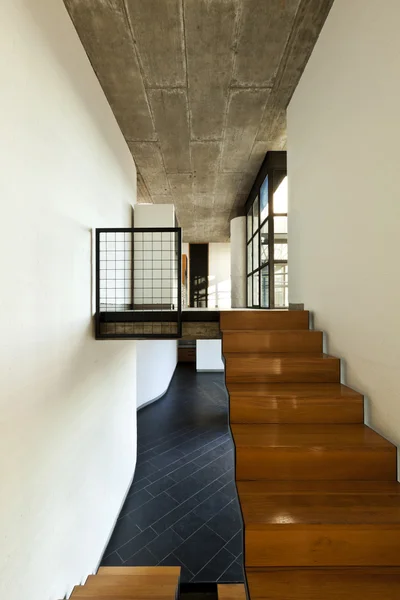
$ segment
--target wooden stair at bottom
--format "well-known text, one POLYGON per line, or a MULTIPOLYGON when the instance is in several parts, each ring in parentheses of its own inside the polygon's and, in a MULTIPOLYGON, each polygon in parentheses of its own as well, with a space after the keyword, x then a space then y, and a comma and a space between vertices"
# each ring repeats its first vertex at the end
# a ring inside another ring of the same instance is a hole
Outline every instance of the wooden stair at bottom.
POLYGON ((175 600, 179 586, 180 572, 180 567, 101 567, 96 575, 89 576, 84 585, 75 587, 71 596, 71 600, 81 599, 122 600, 175 600))
POLYGON ((396 481, 396 447, 364 424, 363 396, 340 383, 340 361, 321 352, 322 334, 308 334, 308 312, 266 311, 221 312, 221 326, 226 369, 226 385, 230 399, 230 423, 236 449, 236 480, 244 523, 244 560, 250 600, 400 600, 400 484, 396 481))
POLYGON ((246 592, 244 584, 218 584, 218 600, 246 600, 247 596, 246 597, 246 592))

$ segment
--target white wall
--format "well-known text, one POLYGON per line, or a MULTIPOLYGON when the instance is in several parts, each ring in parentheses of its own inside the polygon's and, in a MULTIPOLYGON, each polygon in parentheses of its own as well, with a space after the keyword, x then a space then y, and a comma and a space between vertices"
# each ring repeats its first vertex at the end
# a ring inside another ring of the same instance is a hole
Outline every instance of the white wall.
MULTIPOLYGON (((136 306, 149 305, 162 305, 176 308, 178 299, 177 289, 178 265, 176 251, 175 236, 173 232, 143 232, 134 234, 134 302, 136 306)), ((175 210, 174 205, 145 205, 136 205, 134 212, 134 227, 139 228, 170 228, 175 227, 175 210)))
POLYGON ((246 285, 247 281, 246 270, 246 254, 247 250, 246 237, 246 216, 233 218, 230 223, 230 240, 231 280, 231 303, 234 308, 246 307, 246 285))
POLYGON ((58 600, 94 570, 100 558, 133 473, 136 457, 136 423, 135 342, 96 342, 93 337, 92 311, 91 232, 93 227, 130 226, 130 204, 135 201, 136 168, 61 0, 15 0, 0 3, 0 76, 2 84, 0 98, 0 200, 1 204, 0 385, 0 597, 9 600, 58 600))
POLYGON ((231 274, 230 272, 231 266, 230 243, 209 243, 209 275, 208 298, 208 307, 212 308, 216 307, 221 309, 231 307, 231 274))
POLYGON ((224 364, 222 358, 222 345, 221 340, 196 340, 196 367, 197 371, 224 371, 224 364))
POLYGON ((135 206, 134 213, 134 226, 138 228, 144 228, 151 227, 155 228, 160 227, 175 227, 175 207, 171 204, 139 204, 135 206))
MULTIPOLYGON (((170 278, 177 277, 175 254, 175 248, 173 234, 153 233, 151 242, 144 241, 150 248, 142 248, 142 242, 135 242, 134 267, 135 284, 134 295, 137 303, 150 303, 155 304, 170 301, 176 303, 177 299, 176 288, 171 293, 170 278), (137 266, 141 267, 142 258, 147 269, 152 278, 147 280, 152 286, 159 287, 166 281, 168 281, 166 289, 161 290, 147 289, 139 287, 142 283, 142 272, 137 266), (154 261, 158 259, 157 252, 162 254, 163 261, 160 265, 160 269, 154 270, 154 266, 158 266, 154 261), (165 260, 168 252, 171 254, 171 261, 167 264, 165 260), (170 241, 166 244, 165 237, 170 235, 170 241)), ((177 364, 177 340, 139 340, 137 344, 137 409, 162 396, 167 390, 177 364)), ((175 210, 174 205, 136 205, 134 211, 134 226, 139 228, 164 227, 175 227, 175 210)))
POLYGON ((395 443, 400 444, 400 337, 399 333, 400 279, 398 237, 400 218, 400 185, 399 172, 400 150, 400 79, 399 75, 400 39, 398 28, 400 20, 400 3, 396 0, 336 0, 288 110, 289 234, 290 302, 302 302, 315 313, 315 324, 329 333, 329 351, 346 359, 346 382, 367 394, 370 423, 395 443))
POLYGON ((140 340, 136 342, 137 346, 137 362, 136 373, 137 377, 136 381, 137 385, 137 409, 164 395, 167 390, 175 370, 177 363, 177 340, 140 340))

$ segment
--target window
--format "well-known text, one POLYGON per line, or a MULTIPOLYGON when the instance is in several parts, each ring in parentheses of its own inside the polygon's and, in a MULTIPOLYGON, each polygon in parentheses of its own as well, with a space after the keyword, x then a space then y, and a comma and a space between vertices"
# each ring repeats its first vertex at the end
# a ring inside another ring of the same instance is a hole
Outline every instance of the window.
POLYGON ((281 168, 268 168, 268 163, 266 158, 266 175, 259 188, 256 197, 249 198, 247 208, 247 307, 276 308, 283 308, 288 306, 288 217, 288 189, 286 171, 281 168))

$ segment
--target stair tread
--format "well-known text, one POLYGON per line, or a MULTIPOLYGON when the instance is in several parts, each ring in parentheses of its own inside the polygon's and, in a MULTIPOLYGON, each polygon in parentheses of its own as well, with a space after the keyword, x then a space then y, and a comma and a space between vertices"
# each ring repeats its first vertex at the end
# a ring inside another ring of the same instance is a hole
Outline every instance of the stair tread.
POLYGON ((284 309, 280 310, 251 310, 241 310, 221 311, 220 316, 220 325, 221 331, 230 330, 250 330, 255 329, 276 330, 280 329, 291 330, 309 330, 309 311, 289 311, 284 309))
POLYGON ((238 382, 228 382, 227 386, 230 396, 235 395, 239 396, 248 395, 259 397, 269 396, 279 398, 308 398, 310 397, 328 401, 335 398, 344 398, 347 400, 364 398, 361 394, 347 386, 339 383, 274 383, 246 382, 242 383, 238 382))
POLYGON ((271 353, 259 352, 246 353, 234 352, 225 352, 224 355, 225 359, 239 359, 243 360, 243 358, 262 359, 270 361, 274 359, 299 360, 339 360, 338 358, 322 352, 311 352, 307 353, 301 352, 275 352, 271 353))
POLYGON ((141 576, 151 576, 155 577, 169 575, 174 577, 179 578, 181 570, 181 567, 166 567, 162 566, 152 567, 100 567, 98 573, 100 575, 128 575, 140 577, 141 576))
POLYGON ((320 424, 240 424, 232 423, 231 427, 236 446, 272 448, 283 447, 311 447, 315 448, 336 447, 349 447, 361 449, 364 447, 395 448, 391 443, 364 424, 320 424))
POLYGON ((359 482, 363 485, 354 485, 358 482, 292 482, 290 486, 279 485, 279 482, 270 481, 268 485, 258 486, 247 485, 247 482, 237 482, 244 520, 247 527, 255 526, 256 528, 280 525, 284 526, 309 525, 341 525, 346 526, 361 525, 380 526, 390 524, 391 527, 400 525, 400 484, 396 482, 359 482), (307 483, 311 484, 307 492, 307 483))
POLYGON ((218 600, 246 600, 246 592, 244 584, 218 584, 218 600))
POLYGON ((336 600, 340 598, 352 598, 352 600, 397 600, 400 596, 400 567, 373 567, 301 568, 291 567, 271 568, 250 568, 246 569, 251 599, 280 600, 336 600))

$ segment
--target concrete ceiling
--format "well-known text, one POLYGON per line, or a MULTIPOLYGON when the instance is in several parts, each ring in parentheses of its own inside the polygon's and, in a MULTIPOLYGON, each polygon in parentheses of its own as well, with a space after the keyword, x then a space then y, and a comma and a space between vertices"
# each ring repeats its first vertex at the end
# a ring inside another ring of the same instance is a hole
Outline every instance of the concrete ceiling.
POLYGON ((267 150, 283 150, 286 143, 286 108, 334 0, 64 0, 65 4, 134 158, 138 171, 138 202, 174 203, 186 242, 226 241, 229 237, 229 219, 240 213, 267 150))

